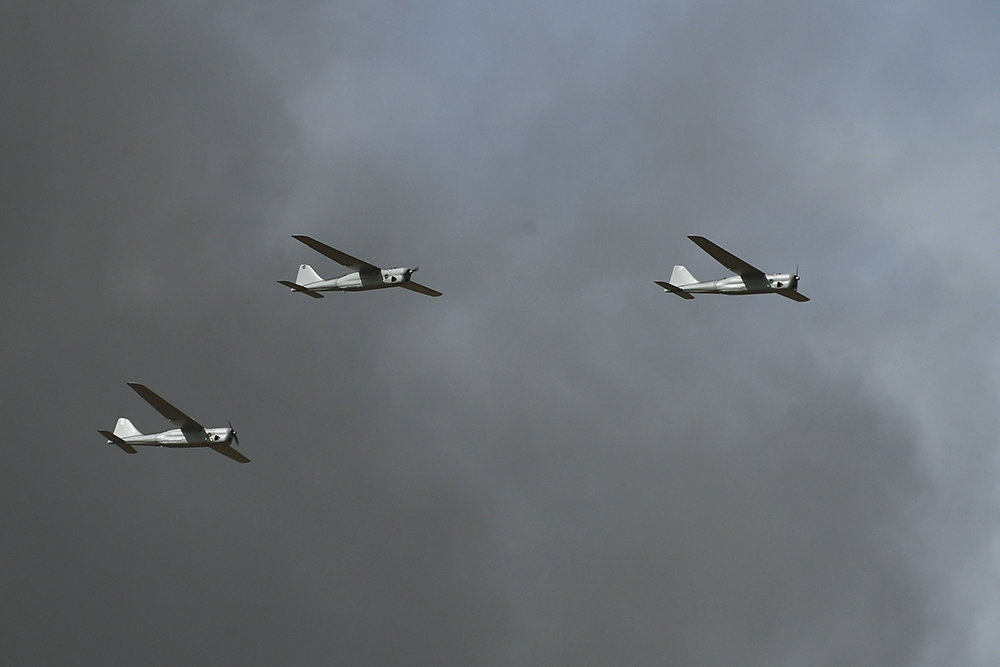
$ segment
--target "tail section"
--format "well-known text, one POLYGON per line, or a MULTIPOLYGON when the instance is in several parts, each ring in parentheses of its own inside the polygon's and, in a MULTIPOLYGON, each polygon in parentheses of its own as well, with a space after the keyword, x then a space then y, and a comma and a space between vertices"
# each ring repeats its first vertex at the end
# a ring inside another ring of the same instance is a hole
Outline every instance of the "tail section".
POLYGON ((117 446, 127 453, 132 454, 138 453, 133 447, 119 436, 111 432, 104 430, 99 430, 98 432, 107 439, 108 442, 117 446))
POLYGON ((665 289, 665 291, 671 292, 685 299, 694 299, 694 296, 686 292, 681 288, 664 281, 654 281, 656 284, 665 289))
POLYGON ((683 286, 697 283, 698 281, 683 265, 674 265, 669 282, 675 286, 683 286))
POLYGON ((319 292, 310 289, 289 281, 280 280, 276 282, 289 288, 294 292, 299 292, 314 298, 323 298, 323 295, 319 292))
POLYGON ((295 283, 299 285, 308 285, 315 282, 321 281, 322 279, 315 271, 312 267, 306 264, 301 264, 296 277, 295 283))
POLYGON ((133 425, 129 419, 125 418, 119 418, 112 434, 122 438, 130 436, 141 435, 143 434, 133 425))

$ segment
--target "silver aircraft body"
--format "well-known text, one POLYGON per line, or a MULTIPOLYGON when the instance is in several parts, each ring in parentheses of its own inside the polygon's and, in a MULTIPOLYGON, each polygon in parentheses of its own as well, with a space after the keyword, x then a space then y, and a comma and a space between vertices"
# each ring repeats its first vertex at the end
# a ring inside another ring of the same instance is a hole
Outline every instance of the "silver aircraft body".
POLYGON ((305 235, 291 235, 296 239, 313 249, 345 267, 353 269, 351 273, 332 279, 324 279, 308 264, 300 265, 295 281, 278 280, 278 283, 290 288, 294 292, 302 293, 315 298, 323 298, 322 292, 333 291, 360 291, 396 287, 401 287, 433 297, 442 296, 440 292, 415 282, 411 278, 412 274, 419 269, 402 267, 384 269, 349 255, 305 235))
POLYGON ((231 423, 225 427, 204 427, 153 392, 142 384, 129 382, 128 385, 169 421, 175 424, 178 428, 156 433, 143 434, 126 418, 119 418, 113 431, 99 430, 100 434, 106 438, 108 444, 114 444, 127 453, 136 454, 135 446, 154 446, 176 448, 208 447, 223 455, 241 463, 247 463, 251 460, 233 448, 239 443, 236 432, 231 423))
POLYGON ((799 302, 806 302, 810 299, 797 291, 799 279, 798 272, 767 274, 725 250, 706 238, 692 235, 690 239, 720 263, 738 275, 711 281, 698 281, 684 266, 674 265, 670 282, 654 281, 665 290, 686 299, 693 299, 695 294, 716 294, 737 295, 774 293, 799 302))

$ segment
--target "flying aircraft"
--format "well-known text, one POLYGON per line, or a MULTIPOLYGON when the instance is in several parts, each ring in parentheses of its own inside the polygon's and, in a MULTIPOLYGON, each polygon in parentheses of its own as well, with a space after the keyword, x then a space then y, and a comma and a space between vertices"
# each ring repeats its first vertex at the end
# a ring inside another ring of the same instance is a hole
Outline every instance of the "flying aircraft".
POLYGON ((797 267, 795 273, 767 274, 725 250, 704 237, 692 235, 688 237, 701 248, 724 266, 738 275, 713 281, 699 282, 684 266, 674 265, 670 282, 660 281, 653 281, 665 290, 686 299, 693 299, 695 293, 736 295, 774 293, 802 303, 810 299, 797 291, 799 279, 797 267))
POLYGON ((323 291, 357 291, 396 287, 401 287, 433 297, 441 296, 442 293, 410 280, 412 275, 418 268, 397 268, 383 269, 347 254, 305 235, 291 235, 296 239, 318 252, 354 271, 334 279, 323 279, 307 264, 300 265, 295 282, 280 280, 276 282, 290 288, 294 292, 302 293, 314 298, 323 298, 323 291))
POLYGON ((176 448, 208 447, 240 463, 249 463, 249 459, 234 449, 233 445, 239 444, 236 432, 231 423, 226 427, 206 428, 185 414, 143 385, 129 381, 128 385, 168 420, 179 427, 159 433, 143 434, 126 418, 119 418, 113 432, 99 430, 100 434, 106 438, 109 444, 114 444, 130 455, 137 453, 133 446, 156 446, 176 448))

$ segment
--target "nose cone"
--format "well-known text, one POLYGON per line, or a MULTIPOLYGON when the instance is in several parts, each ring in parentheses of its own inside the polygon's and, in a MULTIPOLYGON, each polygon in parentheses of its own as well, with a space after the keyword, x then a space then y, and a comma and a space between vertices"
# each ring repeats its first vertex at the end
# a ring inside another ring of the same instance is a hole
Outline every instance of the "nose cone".
POLYGON ((778 274, 773 277, 770 283, 772 287, 779 289, 793 289, 797 286, 798 276, 793 274, 778 274))

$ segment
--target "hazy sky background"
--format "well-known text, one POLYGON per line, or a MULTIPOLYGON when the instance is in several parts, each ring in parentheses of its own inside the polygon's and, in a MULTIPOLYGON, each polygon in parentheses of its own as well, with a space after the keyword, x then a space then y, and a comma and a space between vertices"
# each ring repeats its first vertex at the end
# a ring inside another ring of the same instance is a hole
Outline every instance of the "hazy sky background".
POLYGON ((6 454, 0 474, 0 653, 8 664, 345 664, 996 665, 1000 659, 1000 475, 998 217, 1000 210, 1000 9, 992 2, 653 2, 363 3, 8 3, 2 14, 0 348, 6 454), (236 424, 249 466, 207 451, 146 449, 128 457, 95 433, 127 415, 144 431, 170 427, 124 383, 139 380, 206 425, 236 424), (680 262, 704 280, 727 274, 685 236, 701 233, 766 271, 800 268, 807 305, 775 297, 677 299, 652 284, 680 262), (274 284, 308 261, 326 278, 342 268, 289 238, 303 232, 376 264, 420 266, 419 281, 445 292, 438 300, 401 290, 304 298, 274 284))

